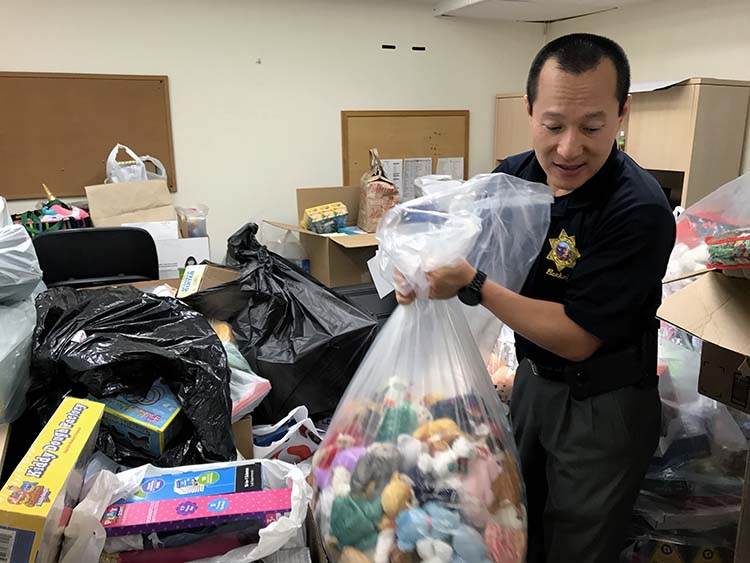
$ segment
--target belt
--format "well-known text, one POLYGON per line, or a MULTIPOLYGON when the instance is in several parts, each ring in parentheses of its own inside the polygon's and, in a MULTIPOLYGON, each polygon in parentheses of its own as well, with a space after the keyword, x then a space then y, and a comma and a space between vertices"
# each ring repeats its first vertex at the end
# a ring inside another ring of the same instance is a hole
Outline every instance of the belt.
POLYGON ((635 345, 622 350, 576 363, 563 367, 550 367, 542 366, 527 358, 533 373, 537 376, 550 380, 568 384, 574 399, 580 400, 630 386, 647 387, 655 387, 658 382, 655 371, 655 361, 653 366, 649 366, 647 360, 635 345))

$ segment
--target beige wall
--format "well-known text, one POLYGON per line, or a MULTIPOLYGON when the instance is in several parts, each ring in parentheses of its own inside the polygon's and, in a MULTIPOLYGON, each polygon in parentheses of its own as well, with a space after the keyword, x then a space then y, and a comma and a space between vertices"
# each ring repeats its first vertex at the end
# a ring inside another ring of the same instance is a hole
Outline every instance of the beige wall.
MULTIPOLYGON (((690 77, 705 77, 750 80, 750 0, 660 0, 648 3, 634 5, 622 9, 552 24, 549 29, 548 39, 574 32, 588 32, 606 35, 621 44, 630 58, 633 82, 666 79, 676 79, 690 77)), ((746 142, 742 170, 750 172, 750 142, 746 142)), ((750 139, 749 131, 745 138, 750 139)))
MULTIPOLYGON (((522 88, 529 63, 542 41, 542 25, 472 21, 432 17, 430 3, 399 0, 133 0, 125 3, 108 0, 76 0, 72 3, 48 0, 0 1, 3 25, 0 37, 0 70, 143 74, 169 75, 178 184, 177 204, 204 203, 210 207, 209 228, 215 260, 222 258, 227 236, 248 219, 266 217, 289 221, 296 219, 294 188, 306 186, 340 185, 341 181, 340 111, 346 109, 467 109, 471 110, 470 174, 487 171, 492 163, 495 93, 522 88), (381 43, 397 43, 398 51, 381 51, 381 43), (412 53, 410 45, 426 45, 427 53, 412 53)), ((28 203, 11 203, 13 210, 28 207, 28 203)))

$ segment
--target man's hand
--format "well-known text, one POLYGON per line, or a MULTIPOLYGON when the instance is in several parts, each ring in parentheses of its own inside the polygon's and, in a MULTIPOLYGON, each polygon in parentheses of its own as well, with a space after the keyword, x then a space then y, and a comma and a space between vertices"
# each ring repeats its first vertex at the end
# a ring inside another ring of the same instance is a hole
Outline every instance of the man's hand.
POLYGON ((465 287, 471 283, 476 274, 476 269, 471 266, 467 261, 463 260, 461 262, 453 266, 442 267, 426 274, 427 279, 430 284, 430 298, 439 300, 448 299, 455 297, 459 290, 465 287))
MULTIPOLYGON (((426 277, 430 285, 430 298, 442 300, 454 297, 460 289, 470 284, 476 274, 476 270, 463 259, 461 262, 453 266, 442 267, 426 274, 426 277)), ((414 292, 406 294, 402 293, 397 290, 396 293, 397 302, 403 305, 407 305, 413 302, 416 296, 414 292)), ((395 275, 396 287, 405 285, 405 281, 402 275, 398 271, 395 275)))

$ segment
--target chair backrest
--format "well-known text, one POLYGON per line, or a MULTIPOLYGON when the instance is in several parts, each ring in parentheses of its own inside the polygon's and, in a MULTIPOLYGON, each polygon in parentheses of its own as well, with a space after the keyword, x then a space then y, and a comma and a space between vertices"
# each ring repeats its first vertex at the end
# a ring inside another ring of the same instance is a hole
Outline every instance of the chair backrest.
POLYGON ((152 280, 158 279, 159 275, 157 251, 153 238, 148 232, 140 228, 124 227, 103 227, 65 230, 42 233, 32 239, 43 275, 43 280, 48 287, 64 286, 81 287, 152 280))

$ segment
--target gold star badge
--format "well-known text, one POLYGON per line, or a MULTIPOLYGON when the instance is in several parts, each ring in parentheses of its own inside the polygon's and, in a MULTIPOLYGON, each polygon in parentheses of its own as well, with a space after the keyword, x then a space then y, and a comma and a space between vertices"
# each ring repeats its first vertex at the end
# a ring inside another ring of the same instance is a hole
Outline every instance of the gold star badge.
POLYGON ((573 268, 580 257, 580 253, 576 248, 576 243, 575 236, 569 236, 566 232, 563 228, 558 238, 554 239, 548 239, 552 248, 546 258, 554 262, 559 273, 566 268, 573 268))

